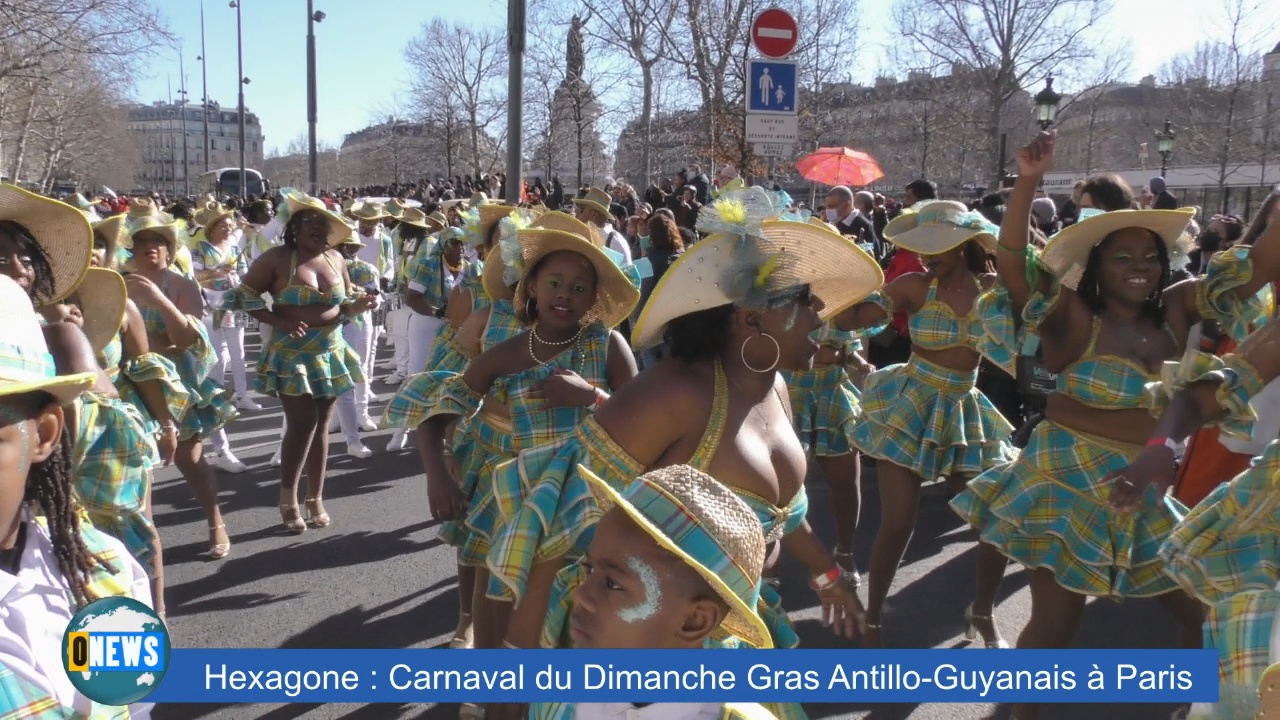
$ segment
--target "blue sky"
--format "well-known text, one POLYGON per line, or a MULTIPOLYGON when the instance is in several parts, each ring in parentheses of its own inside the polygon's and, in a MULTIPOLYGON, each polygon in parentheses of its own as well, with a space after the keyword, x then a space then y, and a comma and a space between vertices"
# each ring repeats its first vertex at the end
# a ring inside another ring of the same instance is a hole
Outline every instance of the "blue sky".
MULTIPOLYGON (((424 23, 437 17, 452 21, 506 25, 506 0, 314 0, 316 8, 329 16, 316 27, 319 107, 318 134, 323 142, 338 144, 345 135, 381 118, 389 99, 406 92, 409 69, 404 59, 404 47, 424 23)), ((282 149, 307 131, 305 65, 306 0, 242 0, 245 73, 252 81, 246 89, 246 105, 261 117, 268 151, 282 149)), ((1115 8, 1106 25, 1127 36, 1134 55, 1131 80, 1156 71, 1164 63, 1213 31, 1215 0, 1114 0, 1115 8)), ((209 97, 229 107, 236 106, 236 12, 223 0, 204 1, 209 97)), ((161 9, 174 33, 183 41, 189 100, 198 102, 201 96, 200 0, 148 0, 161 9)), ((887 1, 862 0, 865 31, 860 81, 867 81, 882 66, 883 46, 892 39, 887 1)), ((134 99, 145 103, 175 97, 181 84, 177 50, 161 54, 150 64, 151 76, 140 77, 134 99)), ((1280 3, 1269 3, 1267 21, 1273 28, 1280 27, 1280 3)), ((1280 41, 1280 31, 1275 31, 1268 48, 1280 41)))

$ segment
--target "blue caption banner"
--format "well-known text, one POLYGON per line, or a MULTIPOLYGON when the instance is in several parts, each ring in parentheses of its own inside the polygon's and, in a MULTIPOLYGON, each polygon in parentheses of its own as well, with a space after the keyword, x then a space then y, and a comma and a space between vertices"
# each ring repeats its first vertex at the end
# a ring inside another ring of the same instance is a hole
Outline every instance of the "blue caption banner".
POLYGON ((741 650, 633 650, 611 651, 561 650, 176 650, 162 682, 148 702, 270 703, 585 702, 679 702, 940 703, 1019 702, 1083 703, 1214 702, 1219 698, 1218 658, 1215 650, 787 650, 772 652, 741 650))

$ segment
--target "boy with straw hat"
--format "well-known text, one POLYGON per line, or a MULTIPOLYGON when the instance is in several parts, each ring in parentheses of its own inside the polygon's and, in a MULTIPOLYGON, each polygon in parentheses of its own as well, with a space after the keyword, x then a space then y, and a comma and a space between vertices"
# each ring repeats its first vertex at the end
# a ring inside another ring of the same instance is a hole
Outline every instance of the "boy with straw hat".
MULTIPOLYGON (((756 611, 766 546, 763 529, 753 510, 728 487, 688 465, 674 465, 644 474, 620 491, 583 468, 583 474, 604 511, 582 563, 591 569, 587 581, 576 589, 569 625, 575 649, 696 649, 720 629, 762 648, 772 648, 769 632, 756 611)), ((541 719, 610 720, 614 718, 678 720, 751 719, 772 718, 774 713, 759 704, 709 703, 634 705, 627 703, 533 704, 530 716, 541 719)))
POLYGON ((119 542, 82 521, 72 501, 72 457, 62 409, 95 383, 95 373, 59 375, 26 292, 11 279, 0 275, 0 306, 10 310, 0 314, 0 416, 7 418, 0 428, 0 443, 15 450, 0 454, 0 545, 0 638, 0 694, 6 710, 17 709, 20 717, 87 717, 148 716, 151 704, 135 705, 126 710, 98 705, 79 693, 64 670, 62 635, 48 630, 64 628, 78 610, 97 597, 130 597, 150 606, 152 601, 145 572, 119 542))

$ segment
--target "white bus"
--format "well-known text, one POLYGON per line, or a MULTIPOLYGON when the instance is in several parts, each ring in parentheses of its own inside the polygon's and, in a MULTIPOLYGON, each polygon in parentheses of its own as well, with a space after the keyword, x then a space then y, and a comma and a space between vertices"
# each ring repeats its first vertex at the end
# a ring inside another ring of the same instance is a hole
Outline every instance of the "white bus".
MULTIPOLYGON (((220 200, 226 197, 237 197, 241 195, 240 182, 240 170, 237 166, 210 171, 202 174, 198 178, 198 190, 201 195, 210 193, 220 200)), ((259 171, 249 168, 244 169, 246 190, 244 197, 254 196, 261 198, 266 196, 270 191, 270 184, 259 171)))

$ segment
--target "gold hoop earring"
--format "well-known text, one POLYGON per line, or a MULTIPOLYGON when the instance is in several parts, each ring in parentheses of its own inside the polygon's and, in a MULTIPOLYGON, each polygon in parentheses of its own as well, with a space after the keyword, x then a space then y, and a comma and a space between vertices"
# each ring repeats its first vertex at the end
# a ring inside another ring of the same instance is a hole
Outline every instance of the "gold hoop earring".
POLYGON ((781 354, 780 345, 774 337, 767 333, 761 333, 761 337, 767 338, 774 344, 775 350, 775 359, 766 369, 758 369, 751 366, 745 356, 745 351, 749 342, 754 336, 748 336, 744 341, 740 350, 740 354, 743 365, 753 372, 760 373, 767 373, 772 371, 779 365, 781 354))

